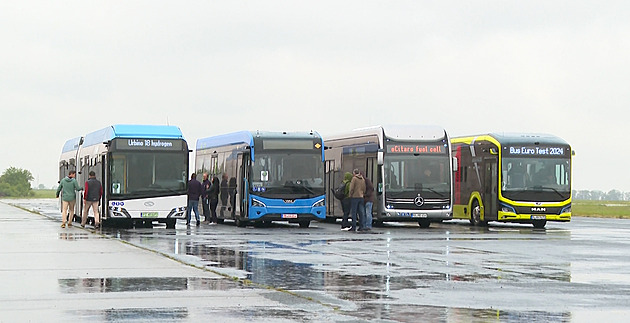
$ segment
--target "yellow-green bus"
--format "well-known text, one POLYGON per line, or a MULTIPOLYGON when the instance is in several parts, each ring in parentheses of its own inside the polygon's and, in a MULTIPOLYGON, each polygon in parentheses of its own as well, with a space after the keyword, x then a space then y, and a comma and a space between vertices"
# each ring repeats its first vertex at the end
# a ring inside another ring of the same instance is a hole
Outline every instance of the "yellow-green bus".
POLYGON ((479 226, 485 225, 490 221, 521 223, 530 223, 536 228, 544 228, 548 220, 566 222, 571 221, 571 168, 573 152, 569 144, 561 138, 549 134, 501 133, 489 133, 484 135, 457 137, 451 139, 452 154, 457 160, 457 168, 454 174, 454 196, 453 219, 468 219, 472 225, 479 226))

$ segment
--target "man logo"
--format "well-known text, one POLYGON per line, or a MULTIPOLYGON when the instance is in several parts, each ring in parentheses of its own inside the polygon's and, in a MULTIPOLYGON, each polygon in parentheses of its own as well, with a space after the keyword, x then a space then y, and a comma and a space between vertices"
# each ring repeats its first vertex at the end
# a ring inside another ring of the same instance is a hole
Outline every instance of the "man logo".
POLYGON ((295 203, 295 200, 293 199, 285 199, 283 200, 286 204, 290 204, 295 203))
POLYGON ((421 207, 424 203, 424 199, 419 195, 414 199, 414 204, 419 207, 421 207))
POLYGON ((542 207, 532 207, 531 210, 533 212, 545 212, 546 210, 546 208, 542 207))
POLYGON ((144 205, 148 207, 152 207, 154 206, 154 202, 150 201, 146 201, 148 202, 144 202, 144 205))

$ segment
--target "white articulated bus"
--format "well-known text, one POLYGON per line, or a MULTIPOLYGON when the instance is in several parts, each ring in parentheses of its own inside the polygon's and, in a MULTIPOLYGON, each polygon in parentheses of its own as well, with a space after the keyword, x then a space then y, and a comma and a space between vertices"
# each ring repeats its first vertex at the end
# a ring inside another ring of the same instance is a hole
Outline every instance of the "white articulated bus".
MULTIPOLYGON (((129 225, 151 226, 154 221, 165 223, 168 228, 174 228, 177 219, 185 219, 187 200, 187 180, 189 157, 189 148, 179 128, 174 126, 146 125, 113 125, 67 142, 62 151, 59 174, 61 179, 72 169, 76 169, 78 182, 83 187, 90 171, 94 171, 98 180, 103 184, 103 193, 100 210, 104 226, 112 222, 120 222, 129 225)), ((80 218, 84 203, 78 203, 74 214, 80 218)), ((82 202, 81 191, 77 195, 77 202, 82 202)), ((94 218, 90 213, 90 222, 94 218)))
MULTIPOLYGON (((377 225, 390 221, 416 221, 422 227, 429 227, 430 223, 451 219, 453 197, 452 174, 453 168, 448 134, 443 128, 435 126, 398 125, 400 126, 378 126, 355 130, 344 134, 325 137, 326 183, 328 192, 342 182, 345 173, 358 169, 365 172, 366 177, 373 182, 375 189, 373 211, 373 221, 377 225)), ((328 193, 327 205, 327 220, 333 221, 343 216, 341 202, 328 193)))

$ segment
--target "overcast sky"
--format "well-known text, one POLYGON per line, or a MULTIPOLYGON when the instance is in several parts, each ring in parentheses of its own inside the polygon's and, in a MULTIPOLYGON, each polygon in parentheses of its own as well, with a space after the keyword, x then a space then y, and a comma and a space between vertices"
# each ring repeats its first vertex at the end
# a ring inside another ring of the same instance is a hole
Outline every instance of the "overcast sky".
POLYGON ((628 153, 625 147, 630 101, 630 1, 361 1, 4 1, 0 2, 0 172, 11 166, 28 169, 36 178, 32 186, 57 184, 57 163, 64 141, 113 124, 168 124, 180 126, 192 148, 198 138, 239 130, 315 130, 324 135, 375 124, 433 124, 445 127, 452 136, 492 132, 542 132, 554 134, 568 141, 574 149, 574 189, 630 190, 626 174, 628 153))

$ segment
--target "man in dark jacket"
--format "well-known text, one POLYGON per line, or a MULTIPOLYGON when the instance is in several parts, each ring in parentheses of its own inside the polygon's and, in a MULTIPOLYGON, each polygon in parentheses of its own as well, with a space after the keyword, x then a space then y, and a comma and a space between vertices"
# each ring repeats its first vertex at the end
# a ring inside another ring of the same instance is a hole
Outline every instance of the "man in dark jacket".
POLYGON ((96 229, 100 227, 99 202, 103 193, 102 185, 100 181, 96 179, 96 175, 94 171, 90 171, 88 180, 85 182, 83 195, 84 199, 84 208, 82 216, 81 226, 84 227, 87 221, 89 209, 92 208, 94 215, 94 228, 96 229))
POLYGON ((188 194, 187 217, 187 221, 186 223, 189 227, 191 219, 191 212, 194 211, 196 220, 196 225, 199 226, 200 224, 200 219, 198 209, 199 200, 200 196, 204 193, 202 185, 196 178, 196 174, 194 172, 191 176, 191 179, 188 183, 188 194))
POLYGON ((203 180, 202 185, 203 189, 202 202, 202 208, 205 222, 203 223, 209 223, 210 221, 210 214, 209 205, 208 192, 210 188, 211 184, 208 173, 203 173, 203 180))
POLYGON ((223 216, 224 211, 228 209, 229 188, 228 185, 228 175, 225 173, 223 173, 222 178, 220 185, 220 191, 221 207, 220 211, 222 218, 223 216))

